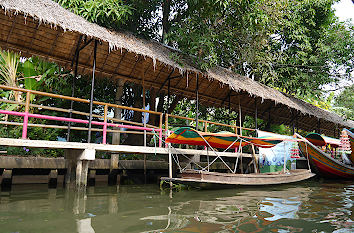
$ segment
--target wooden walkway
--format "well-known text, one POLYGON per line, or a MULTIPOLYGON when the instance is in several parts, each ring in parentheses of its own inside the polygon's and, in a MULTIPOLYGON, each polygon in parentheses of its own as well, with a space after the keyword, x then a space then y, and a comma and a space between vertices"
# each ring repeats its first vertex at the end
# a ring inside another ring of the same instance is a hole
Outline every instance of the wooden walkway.
MULTIPOLYGON (((128 146, 130 145, 116 145, 102 144, 86 143, 72 142, 56 141, 34 140, 20 139, 4 138, 0 138, 0 146, 22 147, 35 148, 63 149, 87 150, 100 151, 106 151, 120 153, 126 153, 149 154, 161 154, 168 155, 168 148, 161 147, 128 146)), ((187 149, 176 149, 172 148, 171 151, 173 153, 179 153, 189 155, 216 156, 212 151, 203 150, 187 149)), ((219 156, 228 157, 236 157, 242 155, 242 157, 252 157, 252 154, 242 153, 242 154, 231 152, 217 152, 219 156)), ((95 158, 90 156, 82 159, 93 160, 95 158)))

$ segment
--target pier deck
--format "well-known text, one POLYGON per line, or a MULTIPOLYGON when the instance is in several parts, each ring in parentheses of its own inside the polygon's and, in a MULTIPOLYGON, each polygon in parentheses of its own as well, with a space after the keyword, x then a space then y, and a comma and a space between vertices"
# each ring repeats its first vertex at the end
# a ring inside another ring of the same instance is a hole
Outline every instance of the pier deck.
MULTIPOLYGON (((0 146, 24 147, 35 148, 63 149, 88 150, 102 151, 106 151, 120 153, 126 153, 149 154, 164 154, 168 155, 168 148, 160 147, 128 146, 130 145, 114 145, 102 144, 86 143, 72 142, 56 141, 34 140, 21 139, 5 138, 0 138, 0 146)), ((187 155, 193 155, 216 156, 212 151, 203 150, 187 149, 174 149, 174 148, 170 150, 173 153, 179 153, 187 155)), ((242 154, 231 152, 217 152, 219 156, 228 157, 236 157, 242 155, 242 157, 252 157, 252 154, 242 153, 242 154)))

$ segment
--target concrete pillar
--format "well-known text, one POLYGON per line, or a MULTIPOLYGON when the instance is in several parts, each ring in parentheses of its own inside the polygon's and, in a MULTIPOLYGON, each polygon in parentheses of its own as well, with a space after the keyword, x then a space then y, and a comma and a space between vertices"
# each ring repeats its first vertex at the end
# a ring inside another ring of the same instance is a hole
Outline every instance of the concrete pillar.
POLYGON ((95 150, 93 149, 78 150, 74 149, 69 149, 65 151, 65 155, 67 168, 67 172, 65 178, 65 184, 69 186, 74 186, 77 188, 86 188, 87 184, 88 169, 89 161, 95 159, 95 150))

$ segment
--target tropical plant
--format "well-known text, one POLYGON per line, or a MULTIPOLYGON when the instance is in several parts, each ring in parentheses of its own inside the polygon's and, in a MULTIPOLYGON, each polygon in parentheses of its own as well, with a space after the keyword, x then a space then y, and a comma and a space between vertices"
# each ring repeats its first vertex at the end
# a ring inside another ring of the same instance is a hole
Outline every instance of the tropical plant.
MULTIPOLYGON (((19 56, 17 53, 15 53, 8 51, 4 51, 0 49, 0 78, 1 84, 2 84, 13 87, 18 87, 18 76, 19 56)), ((17 92, 10 92, 10 95, 6 96, 10 99, 14 96, 16 101, 19 101, 19 93, 17 92)))

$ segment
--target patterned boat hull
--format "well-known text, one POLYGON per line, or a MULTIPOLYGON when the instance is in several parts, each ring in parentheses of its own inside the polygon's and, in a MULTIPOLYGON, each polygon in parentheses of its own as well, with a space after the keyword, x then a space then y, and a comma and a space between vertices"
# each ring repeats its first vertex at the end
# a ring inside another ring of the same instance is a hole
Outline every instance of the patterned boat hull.
POLYGON ((298 141, 300 151, 309 159, 315 173, 321 176, 329 178, 335 178, 354 179, 354 167, 349 166, 342 163, 334 159, 329 155, 324 152, 308 141, 304 138, 299 135, 295 135, 303 141, 298 141))

